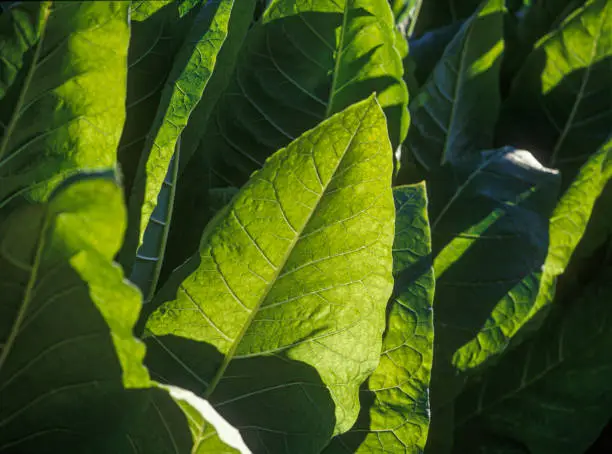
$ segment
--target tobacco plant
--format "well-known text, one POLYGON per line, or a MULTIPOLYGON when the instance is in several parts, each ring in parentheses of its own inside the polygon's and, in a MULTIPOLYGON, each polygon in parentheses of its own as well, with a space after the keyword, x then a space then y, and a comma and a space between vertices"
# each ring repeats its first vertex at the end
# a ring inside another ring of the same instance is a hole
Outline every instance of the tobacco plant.
POLYGON ((419 453, 577 453, 606 452, 606 424, 612 416, 612 221, 612 3, 608 0, 468 0, 137 0, 3 2, 0 15, 0 453, 260 453, 264 454, 419 453))

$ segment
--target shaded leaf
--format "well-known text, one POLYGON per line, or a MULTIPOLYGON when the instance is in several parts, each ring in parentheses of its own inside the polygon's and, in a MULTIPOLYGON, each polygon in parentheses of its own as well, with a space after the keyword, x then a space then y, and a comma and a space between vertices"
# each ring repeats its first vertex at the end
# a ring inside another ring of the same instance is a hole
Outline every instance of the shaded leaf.
POLYGON ((387 327, 383 337, 383 350, 380 363, 360 392, 361 411, 357 422, 350 431, 334 439, 323 453, 384 453, 395 452, 416 453, 423 452, 427 438, 429 425, 429 381, 433 356, 433 307, 434 279, 431 258, 431 240, 427 215, 427 198, 424 184, 394 188, 394 196, 396 211, 396 231, 393 251, 395 288, 387 310, 387 327))
POLYGON ((407 93, 402 78, 403 70, 395 42, 396 38, 391 10, 386 0, 343 0, 338 4, 326 1, 300 1, 275 0, 267 9, 261 22, 250 30, 230 84, 218 104, 198 152, 211 155, 212 171, 222 184, 240 187, 254 170, 258 170, 269 155, 324 119, 358 101, 367 98, 374 90, 387 115, 392 143, 397 146, 405 134, 408 124, 406 111, 407 93))
POLYGON ((465 22, 448 46, 427 82, 410 105, 412 127, 406 143, 407 147, 425 168, 430 171, 443 164, 472 156, 480 150, 490 148, 492 144, 493 132, 499 106, 499 79, 500 57, 504 47, 502 26, 503 16, 503 0, 488 0, 477 13, 465 22))
POLYGON ((485 442, 491 447, 500 444, 485 440, 493 436, 515 441, 524 447, 525 451, 534 454, 555 453, 582 454, 597 437, 609 419, 612 400, 612 365, 609 352, 612 347, 612 334, 610 300, 612 276, 607 268, 585 292, 581 300, 568 307, 558 306, 537 336, 510 353, 479 382, 466 389, 456 404, 456 428, 458 440, 454 452, 478 451, 485 442))
POLYGON ((132 336, 132 330, 141 306, 139 292, 124 280, 120 268, 111 262, 119 246, 125 227, 125 211, 121 190, 112 177, 95 174, 77 176, 59 186, 46 204, 32 204, 15 211, 0 227, 0 288, 3 294, 0 311, 0 451, 7 454, 30 452, 49 454, 65 451, 67 445, 76 452, 104 453, 161 452, 190 452, 193 442, 186 417, 165 391, 149 388, 154 386, 143 364, 144 346, 132 336))
POLYGON ((148 364, 156 376, 205 396, 224 417, 240 430, 252 451, 319 453, 334 433, 348 431, 358 415, 358 388, 378 364, 386 304, 391 293, 392 240, 394 212, 391 189, 392 157, 383 112, 372 97, 327 120, 273 156, 205 230, 199 252, 174 273, 153 304, 159 306, 147 321, 148 364))
POLYGON ((580 167, 607 139, 612 118, 612 86, 610 82, 612 58, 612 4, 605 0, 592 0, 573 14, 555 31, 541 40, 525 62, 514 82, 508 99, 504 104, 498 128, 498 142, 519 147, 528 146, 540 160, 549 166, 558 168, 562 171, 565 187, 569 184, 580 167))
POLYGON ((197 9, 185 16, 180 17, 179 2, 148 1, 141 3, 150 4, 153 9, 149 16, 139 21, 135 19, 134 10, 138 2, 132 2, 131 31, 128 59, 128 78, 126 108, 126 120, 118 151, 118 159, 121 165, 122 179, 127 197, 131 193, 141 155, 145 146, 145 141, 155 119, 163 90, 167 81, 177 53, 183 44, 197 13, 197 9))
POLYGON ((213 72, 217 57, 228 33, 228 28, 231 15, 240 13, 240 8, 234 8, 235 0, 220 0, 212 2, 208 2, 201 7, 175 61, 162 95, 155 119, 147 136, 130 199, 130 223, 133 232, 138 233, 137 240, 130 235, 126 240, 122 260, 129 268, 130 264, 130 255, 134 253, 137 246, 141 244, 145 229, 155 206, 179 138, 202 95, 213 72))
POLYGON ((27 3, 21 2, 7 9, 7 13, 0 15, 0 100, 4 98, 7 91, 14 82, 23 66, 27 63, 27 52, 34 47, 39 38, 45 22, 50 6, 48 2, 33 2, 27 3))
POLYGON ((436 319, 435 357, 432 378, 432 406, 435 418, 437 409, 451 402, 460 390, 468 372, 473 372, 490 363, 492 358, 504 352, 509 342, 529 319, 538 294, 540 280, 549 245, 549 216, 556 202, 559 178, 557 173, 541 166, 527 151, 505 148, 481 153, 480 159, 463 162, 447 169, 439 175, 440 181, 430 181, 432 226, 437 286, 435 301, 436 319))

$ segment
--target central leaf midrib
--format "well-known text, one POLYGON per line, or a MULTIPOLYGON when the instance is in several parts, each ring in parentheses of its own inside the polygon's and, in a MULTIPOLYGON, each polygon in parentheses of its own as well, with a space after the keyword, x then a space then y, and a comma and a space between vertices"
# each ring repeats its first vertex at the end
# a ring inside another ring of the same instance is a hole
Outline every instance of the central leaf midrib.
POLYGON ((15 109, 5 130, 3 139, 0 145, 0 159, 2 159, 6 152, 13 131, 20 117, 25 96, 29 89, 32 79, 37 67, 37 63, 39 59, 45 34, 48 24, 49 18, 51 14, 51 8, 52 2, 45 2, 41 6, 43 17, 43 21, 38 41, 33 55, 31 64, 26 75, 23 86, 19 94, 15 107, 15 109))
MULTIPOLYGON (((569 354, 569 357, 564 354, 556 359, 553 363, 547 366, 541 371, 532 376, 528 381, 512 389, 508 392, 497 397, 487 405, 482 407, 456 423, 456 427, 462 426, 472 419, 485 414, 492 409, 500 405, 500 404, 536 384, 541 380, 546 378, 551 372, 567 364, 567 362, 574 359, 579 352, 577 348, 569 354)), ((603 323, 601 328, 592 334, 591 339, 596 339, 606 332, 606 323, 603 323)), ((590 341, 584 344, 586 345, 594 343, 590 341)), ((562 325, 562 329, 566 329, 566 325, 562 325)), ((527 362, 524 367, 529 367, 527 362)), ((483 385, 483 390, 486 384, 486 381, 483 385)))
POLYGON ((340 66, 341 58, 344 48, 345 33, 347 25, 348 18, 349 2, 352 0, 345 0, 344 6, 343 17, 341 28, 340 38, 339 40, 337 54, 334 66, 334 70, 332 76, 332 82, 330 90, 329 98, 325 116, 327 118, 329 118, 332 111, 333 104, 333 100, 336 88, 338 78, 338 74, 340 70, 340 66))
MULTIPOLYGON (((607 18, 604 12, 597 34, 594 38, 588 65, 586 66, 585 73, 568 118, 553 150, 550 162, 550 167, 553 167, 557 161, 557 157, 568 134, 572 127, 573 122, 578 110, 578 107, 581 103, 587 85, 591 75, 591 71, 597 51, 602 33, 602 30, 607 18)), ((562 36, 563 32, 559 34, 562 36)))
POLYGON ((43 252, 45 248, 46 244, 45 240, 50 226, 50 221, 49 208, 47 207, 43 218, 41 221, 41 227, 37 241, 35 253, 31 271, 25 290, 23 297, 22 302, 16 315, 7 339, 0 353, 0 373, 7 360, 19 333, 22 325, 24 321, 30 305, 34 296, 35 288, 42 259, 43 252))
POLYGON ((340 165, 344 159, 361 127, 363 120, 368 114, 372 106, 370 103, 370 107, 365 112, 362 118, 360 118, 358 123, 335 167, 329 179, 322 188, 321 193, 315 205, 300 229, 296 233, 279 265, 276 269, 272 278, 262 293, 252 310, 239 333, 236 337, 227 353, 225 355, 222 363, 211 381, 209 386, 204 393, 204 397, 208 399, 222 378, 244 336, 248 330, 256 316, 261 306, 276 283, 278 278, 285 267, 295 247, 313 216, 318 209, 320 203, 340 165))
POLYGON ((453 94, 453 102, 451 105, 451 112, 449 117, 447 133, 445 139, 442 150, 440 165, 444 165, 447 161, 447 156, 450 136, 455 122, 455 118, 457 107, 460 88, 464 81, 464 75, 465 61, 467 57, 467 52, 469 47, 470 37, 476 24, 475 23, 477 19, 472 19, 472 21, 469 26, 469 30, 467 31, 463 41, 464 43, 459 61, 458 76, 453 94))

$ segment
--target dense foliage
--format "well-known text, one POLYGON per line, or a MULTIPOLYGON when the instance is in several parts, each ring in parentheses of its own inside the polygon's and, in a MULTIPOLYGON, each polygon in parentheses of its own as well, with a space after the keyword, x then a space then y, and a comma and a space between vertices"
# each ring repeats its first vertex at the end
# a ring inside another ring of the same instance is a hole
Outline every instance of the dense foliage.
POLYGON ((582 454, 595 442, 612 413, 612 0, 421 0, 137 0, 3 2, 0 17, 0 454, 108 453, 249 453, 261 454, 422 453, 582 454))

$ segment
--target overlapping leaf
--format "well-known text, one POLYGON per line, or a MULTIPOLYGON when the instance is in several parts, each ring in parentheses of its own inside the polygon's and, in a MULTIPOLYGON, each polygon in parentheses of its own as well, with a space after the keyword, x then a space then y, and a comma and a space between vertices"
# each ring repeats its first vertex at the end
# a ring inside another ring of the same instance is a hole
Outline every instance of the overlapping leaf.
POLYGON ((427 439, 429 424, 429 381, 433 356, 433 314, 432 310, 434 283, 431 255, 431 240, 427 215, 427 200, 424 183, 419 185, 398 187, 394 191, 396 210, 396 230, 393 253, 394 263, 395 289, 387 313, 387 325, 383 340, 383 349, 379 365, 360 392, 361 412, 356 424, 350 431, 334 439, 323 453, 422 453, 427 439))
POLYGON ((445 163, 468 157, 492 146, 493 132, 499 106, 499 79, 500 57, 504 47, 502 26, 503 0, 488 0, 462 27, 449 44, 429 79, 410 105, 412 127, 406 143, 408 148, 427 170, 432 170, 445 163))
POLYGON ((574 13, 555 31, 541 40, 527 59, 514 82, 509 98, 505 103, 498 127, 500 136, 498 141, 521 147, 528 146, 542 162, 551 167, 560 168, 564 176, 564 185, 567 186, 580 167, 607 139, 612 121, 612 86, 610 82, 610 66, 612 62, 612 4, 606 0, 592 0, 574 13))
MULTIPOLYGON (((230 17, 245 14, 245 9, 237 8, 234 0, 219 0, 202 5, 198 13, 174 64, 161 98, 157 113, 147 137, 130 199, 130 225, 134 226, 132 230, 140 232, 137 242, 130 237, 126 243, 124 255, 128 255, 135 250, 134 244, 139 244, 154 209, 180 135, 185 128, 191 114, 200 100, 213 73, 217 58, 229 32, 230 17)), ((123 261, 129 266, 131 262, 127 258, 123 261)))
MULTIPOLYGON (((178 188, 176 210, 180 217, 189 216, 189 222, 172 225, 169 242, 168 272, 178 266, 197 249, 198 240, 207 221, 208 189, 220 187, 241 187, 255 170, 259 169, 270 155, 330 115, 343 109, 375 92, 387 118, 390 137, 394 148, 402 141, 408 127, 407 92, 402 77, 403 70, 392 13, 387 0, 342 0, 335 2, 324 0, 276 0, 271 3, 260 21, 252 27, 248 34, 228 86, 212 111, 203 136, 194 135, 197 141, 185 136, 183 152, 187 157, 182 161, 181 184, 178 188)), ((197 120, 194 129, 204 128, 204 120, 197 120)))
POLYGON ((543 167, 526 151, 506 148, 482 153, 480 159, 458 165, 441 175, 439 184, 431 183, 432 224, 435 252, 434 267, 437 279, 436 306, 436 320, 437 326, 433 397, 437 405, 445 404, 455 396, 463 380, 458 371, 465 372, 480 367, 488 359, 503 352, 509 341, 527 320, 538 293, 540 277, 550 242, 548 219, 556 200, 559 176, 555 172, 543 167))
POLYGON ((42 201, 65 175, 84 169, 112 167, 115 163, 115 154, 125 117, 125 90, 127 67, 127 52, 129 36, 127 2, 56 2, 42 17, 40 37, 32 51, 31 61, 20 70, 24 72, 22 83, 14 84, 0 106, 0 120, 5 126, 0 144, 0 209, 19 196, 42 201))
POLYGON ((126 194, 130 195, 147 136, 156 117, 161 95, 172 69, 176 53, 181 47, 193 23, 197 10, 185 16, 180 16, 179 1, 143 1, 131 3, 130 12, 130 42, 128 58, 128 78, 126 108, 126 121, 118 151, 118 159, 121 165, 122 179, 126 194))
POLYGON ((375 90, 388 118, 392 144, 398 145, 406 132, 408 122, 406 110, 407 94, 402 78, 403 70, 400 57, 396 49, 393 16, 387 1, 343 0, 339 2, 301 0, 297 1, 275 0, 267 9, 261 22, 250 31, 230 84, 217 106, 207 133, 202 139, 199 152, 214 155, 213 170, 225 185, 227 179, 235 186, 241 186, 252 172, 260 167, 269 155, 324 119, 356 102, 366 98, 375 90))
MULTIPOLYGON (((36 43, 40 36, 42 26, 46 20, 45 16, 48 12, 50 5, 46 2, 33 2, 27 3, 22 2, 18 5, 10 5, 6 14, 0 15, 0 101, 4 98, 7 91, 14 82, 27 59, 27 53, 36 43)), ((7 125, 1 124, 3 128, 7 125)))
POLYGON ((612 276, 608 267, 586 291, 581 299, 569 307, 559 306, 536 337, 510 353, 498 366, 488 372, 481 381, 468 388, 458 401, 456 408, 456 419, 458 438, 455 448, 456 453, 479 451, 486 447, 492 450, 500 448, 500 444, 512 443, 523 450, 506 452, 528 452, 534 454, 562 453, 583 454, 609 419, 612 400, 612 364, 609 353, 612 346, 612 332, 610 302, 612 276))
POLYGON ((0 312, 0 453, 34 452, 48 454, 65 450, 68 445, 74 452, 108 453, 149 452, 189 452, 193 444, 186 417, 165 391, 158 389, 133 389, 154 387, 143 364, 144 346, 131 335, 140 309, 140 296, 135 288, 126 283, 118 266, 110 262, 118 249, 125 226, 125 214, 122 192, 113 179, 98 174, 77 177, 59 187, 51 196, 48 203, 29 205, 16 211, 0 225, 0 288, 2 295, 0 312))
POLYGON ((386 304, 391 292, 393 224, 394 209, 391 190, 392 156, 384 115, 374 97, 337 114, 271 157, 266 164, 207 228, 202 239, 200 251, 171 277, 154 305, 162 303, 147 321, 148 364, 158 377, 204 395, 240 431, 253 451, 319 453, 334 433, 341 433, 353 426, 359 410, 357 389, 378 364, 386 304))

